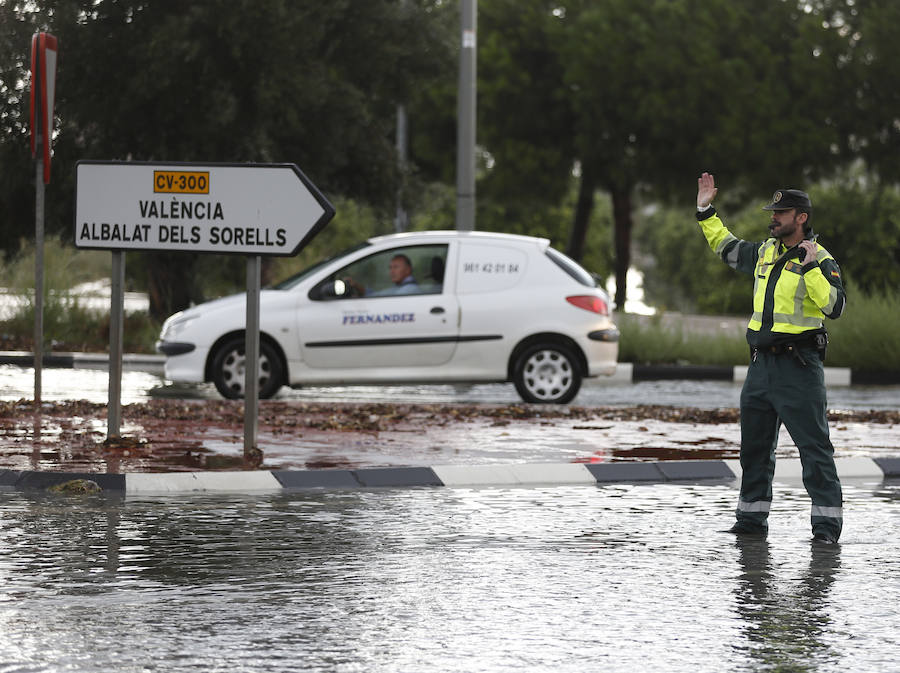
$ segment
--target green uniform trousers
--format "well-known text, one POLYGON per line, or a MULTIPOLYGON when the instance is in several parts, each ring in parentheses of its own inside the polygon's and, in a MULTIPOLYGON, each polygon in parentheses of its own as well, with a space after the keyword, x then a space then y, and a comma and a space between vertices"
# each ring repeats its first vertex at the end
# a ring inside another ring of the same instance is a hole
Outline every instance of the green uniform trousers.
POLYGON ((736 517, 743 527, 765 532, 772 499, 772 484, 775 468, 775 453, 780 425, 784 424, 800 453, 803 483, 811 499, 811 523, 813 534, 823 533, 838 540, 842 527, 842 492, 834 461, 828 426, 823 364, 816 350, 804 348, 798 351, 806 364, 802 364, 789 353, 775 354, 761 350, 751 361, 741 395, 741 441, 740 460, 743 473, 736 517))

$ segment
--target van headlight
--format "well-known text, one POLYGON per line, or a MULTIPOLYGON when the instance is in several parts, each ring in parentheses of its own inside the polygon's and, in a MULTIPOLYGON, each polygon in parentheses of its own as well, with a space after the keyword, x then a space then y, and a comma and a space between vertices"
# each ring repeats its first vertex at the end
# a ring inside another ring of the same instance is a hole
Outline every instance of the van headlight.
POLYGON ((167 319, 164 324, 161 333, 161 341, 176 341, 181 334, 183 334, 187 327, 197 319, 197 316, 185 316, 177 314, 167 319))

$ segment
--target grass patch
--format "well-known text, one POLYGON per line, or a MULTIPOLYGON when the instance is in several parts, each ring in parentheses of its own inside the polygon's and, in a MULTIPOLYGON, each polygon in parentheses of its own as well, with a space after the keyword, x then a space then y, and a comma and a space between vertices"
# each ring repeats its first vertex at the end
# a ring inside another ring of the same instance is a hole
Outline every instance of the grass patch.
POLYGON ((710 335, 694 333, 680 324, 673 326, 663 325, 659 317, 655 316, 649 320, 640 320, 634 316, 623 314, 616 319, 621 335, 619 345, 619 361, 646 364, 687 364, 717 366, 730 366, 747 363, 749 356, 748 347, 743 335, 710 335))
MULTIPOLYGON (((50 295, 45 302, 43 315, 44 351, 107 352, 109 347, 110 320, 108 311, 85 309, 72 297, 50 295)), ((0 350, 12 350, 33 351, 34 337, 34 320, 35 316, 33 299, 23 300, 21 306, 10 319, 0 322, 0 350)), ((124 314, 123 346, 124 352, 141 353, 153 353, 161 326, 146 312, 133 312, 124 314)))
POLYGON ((900 295, 868 294, 859 292, 851 294, 844 314, 839 320, 826 322, 830 338, 827 363, 832 366, 850 367, 856 371, 873 372, 900 372, 900 295))
MULTIPOLYGON (((107 310, 89 309, 81 305, 69 289, 79 284, 111 276, 111 254, 106 251, 80 250, 64 243, 58 238, 47 238, 44 247, 44 300, 43 304, 44 350, 87 352, 104 352, 108 350, 110 322, 107 310)), ((13 315, 0 322, 0 349, 33 351, 35 306, 34 297, 35 253, 33 242, 23 240, 19 251, 10 262, 0 267, 0 285, 19 298, 19 303, 13 315)), ((145 312, 130 312, 124 316, 124 350, 128 352, 145 353, 154 352, 160 326, 145 312)))
MULTIPOLYGON (((850 300, 842 317, 837 320, 825 320, 830 340, 827 356, 827 365, 833 367, 845 367, 861 372, 900 372, 900 295, 854 293, 850 300)), ((748 348, 743 335, 707 335, 693 332, 682 324, 673 327, 664 325, 660 318, 642 319, 626 314, 617 317, 617 325, 621 331, 619 358, 620 362, 722 366, 747 365, 749 358, 748 348)))
MULTIPOLYGON (((64 293, 73 286, 100 278, 109 278, 112 270, 111 254, 107 251, 83 250, 75 248, 55 237, 45 239, 43 254, 44 264, 44 284, 46 289, 64 293)), ((0 286, 20 292, 35 288, 35 242, 22 239, 19 250, 13 258, 0 266, 0 286)))
MULTIPOLYGON (((111 257, 108 252, 78 250, 52 237, 45 242, 45 283, 44 318, 45 350, 103 352, 109 348, 109 317, 107 311, 86 309, 68 289, 80 283, 110 277, 111 257)), ((837 321, 825 321, 831 340, 827 361, 829 367, 847 367, 860 372, 900 372, 900 296, 893 294, 870 294, 852 291, 844 315, 837 321)), ((746 365, 750 359, 743 333, 707 334, 687 324, 664 325, 660 317, 647 318, 624 314, 615 317, 621 334, 619 345, 619 362, 723 366, 746 365)), ((10 263, 0 266, 0 284, 23 298, 13 317, 0 322, 0 350, 32 350, 34 323, 33 289, 34 283, 34 245, 23 241, 19 252, 10 263)), ((145 312, 132 312, 125 315, 124 347, 127 352, 153 353, 160 326, 145 312)), ((282 277, 309 261, 296 258, 276 258, 277 277, 282 277)), ((327 249, 333 251, 352 241, 343 239, 329 240, 323 233, 321 249, 315 251, 316 258, 327 249)), ((375 221, 371 214, 359 213, 366 225, 364 235, 376 233, 375 221)))
MULTIPOLYGON (((617 317, 617 325, 620 331, 619 362, 720 366, 747 365, 749 358, 748 347, 742 334, 702 334, 683 324, 667 326, 657 317, 646 319, 624 314, 617 317)), ((830 337, 827 366, 847 367, 860 372, 900 372, 900 297, 861 294, 854 297, 841 319, 826 322, 830 337)), ((106 311, 85 309, 75 298, 63 293, 50 293, 45 301, 44 314, 45 349, 60 351, 105 352, 109 345, 109 317, 106 311)), ((0 350, 32 350, 34 323, 33 300, 24 298, 14 317, 0 323, 0 350)), ((145 312, 132 312, 125 315, 124 347, 127 352, 154 353, 160 326, 145 312)))

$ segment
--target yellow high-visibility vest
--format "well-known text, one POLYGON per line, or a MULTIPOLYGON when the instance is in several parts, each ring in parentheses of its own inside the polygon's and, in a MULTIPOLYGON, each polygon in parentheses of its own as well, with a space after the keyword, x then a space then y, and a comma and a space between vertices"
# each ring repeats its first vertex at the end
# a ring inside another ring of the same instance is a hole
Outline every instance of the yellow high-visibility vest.
POLYGON ((824 317, 837 318, 843 312, 845 297, 837 263, 829 252, 816 242, 816 263, 809 260, 800 261, 798 248, 786 249, 778 239, 770 238, 758 244, 738 239, 725 226, 712 207, 708 211, 698 214, 698 221, 710 247, 726 263, 734 269, 754 275, 753 311, 747 328, 752 331, 788 334, 797 334, 822 328, 824 317))
MULTIPOLYGON (((749 329, 759 331, 766 327, 773 332, 795 334, 823 327, 824 316, 832 312, 839 298, 838 289, 827 280, 819 267, 812 267, 807 273, 803 273, 804 265, 776 239, 767 239, 758 248, 756 269, 754 274, 753 313, 748 324, 749 329)), ((834 260, 827 250, 817 243, 817 261, 834 260)))

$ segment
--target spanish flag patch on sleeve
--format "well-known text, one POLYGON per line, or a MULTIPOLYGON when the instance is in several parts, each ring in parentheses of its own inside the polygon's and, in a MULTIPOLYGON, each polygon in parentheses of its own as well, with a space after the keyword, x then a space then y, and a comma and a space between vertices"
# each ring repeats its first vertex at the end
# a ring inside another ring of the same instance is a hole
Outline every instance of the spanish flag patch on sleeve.
POLYGON ((831 275, 836 278, 840 278, 840 275, 838 271, 831 271, 831 275))

